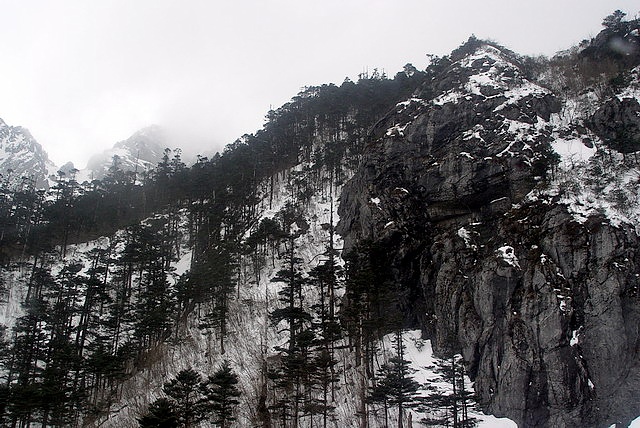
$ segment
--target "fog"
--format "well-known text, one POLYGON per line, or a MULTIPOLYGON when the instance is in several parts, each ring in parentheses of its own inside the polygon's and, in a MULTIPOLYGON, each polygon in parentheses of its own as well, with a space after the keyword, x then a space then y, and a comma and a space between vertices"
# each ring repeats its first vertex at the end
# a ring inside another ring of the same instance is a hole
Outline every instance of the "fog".
POLYGON ((225 2, 199 0, 23 1, 0 0, 0 59, 0 116, 10 125, 27 127, 58 165, 70 160, 82 168, 91 154, 102 151, 149 124, 165 126, 187 152, 213 152, 242 135, 260 129, 268 110, 284 104, 305 86, 326 83, 340 84, 346 76, 355 81, 361 70, 378 68, 393 77, 407 62, 424 69, 428 61, 425 53, 445 55, 473 34, 481 38, 489 38, 525 55, 551 54, 596 34, 604 17, 619 8, 632 15, 637 12, 632 1, 575 0, 524 2, 507 1, 363 0, 334 1, 274 0, 241 0, 225 2))

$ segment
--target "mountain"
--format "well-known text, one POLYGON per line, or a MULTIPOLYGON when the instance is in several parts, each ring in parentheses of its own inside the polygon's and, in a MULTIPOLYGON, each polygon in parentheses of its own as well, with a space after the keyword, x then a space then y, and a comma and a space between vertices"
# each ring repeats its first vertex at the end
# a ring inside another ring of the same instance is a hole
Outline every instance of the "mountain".
POLYGON ((14 127, 8 125, 0 118, 0 173, 10 188, 16 188, 23 185, 23 181, 27 180, 31 182, 38 188, 49 187, 49 181, 48 177, 56 172, 56 167, 49 159, 47 154, 42 147, 32 136, 27 129, 20 127, 14 127))
POLYGON ((187 167, 179 162, 164 162, 144 185, 125 173, 86 185, 61 181, 49 198, 21 192, 0 201, 0 282, 5 290, 0 321, 6 327, 0 360, 6 380, 0 387, 0 420, 7 425, 134 427, 142 426, 379 427, 393 426, 588 427, 626 426, 640 415, 640 170, 637 155, 640 150, 640 19, 626 21, 617 13, 606 19, 603 32, 580 46, 550 59, 523 57, 493 42, 472 38, 422 71, 408 65, 392 78, 364 75, 356 82, 306 88, 285 105, 269 113, 265 127, 230 144, 223 152, 187 167))
POLYGON ((90 158, 85 169, 79 171, 78 176, 78 181, 84 181, 99 180, 105 177, 109 169, 112 165, 114 156, 118 156, 120 167, 125 171, 136 171, 140 173, 147 171, 155 167, 161 160, 168 141, 166 134, 161 127, 154 125, 141 129, 128 138, 115 144, 112 148, 95 155, 90 158))
MULTIPOLYGON (((594 106, 592 94, 580 94, 581 99, 568 99, 527 78, 527 71, 510 52, 474 39, 450 57, 454 60, 435 82, 402 103, 373 129, 374 139, 353 179, 346 185, 341 198, 339 232, 348 243, 371 240, 389 250, 394 281, 404 284, 403 306, 408 308, 407 322, 418 323, 440 353, 461 351, 481 402, 490 413, 509 417, 522 426, 607 426, 613 422, 626 423, 638 413, 640 362, 637 348, 639 312, 637 297, 638 255, 638 190, 632 183, 638 173, 636 162, 625 162, 620 152, 609 153, 603 146, 614 145, 619 152, 621 140, 610 128, 626 133, 632 153, 640 149, 637 127, 638 90, 602 95, 594 106), (620 195, 615 201, 609 192, 620 195)), ((638 88, 638 67, 629 71, 630 87, 638 88)))

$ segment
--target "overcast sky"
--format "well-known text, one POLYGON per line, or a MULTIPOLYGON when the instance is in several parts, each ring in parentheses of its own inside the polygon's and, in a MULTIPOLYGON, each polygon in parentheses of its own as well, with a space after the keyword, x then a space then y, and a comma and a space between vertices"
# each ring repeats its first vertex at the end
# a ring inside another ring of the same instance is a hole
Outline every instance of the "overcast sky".
POLYGON ((303 86, 327 83, 340 84, 347 76, 354 80, 363 69, 384 69, 391 77, 408 62, 422 69, 427 65, 426 53, 445 55, 472 35, 494 40, 519 53, 551 55, 599 32, 603 18, 618 8, 635 17, 639 9, 637 0, 319 0, 106 0, 0 0, 0 116, 10 125, 27 127, 58 165, 72 159, 77 167, 84 167, 90 155, 103 150, 149 124, 162 124, 198 146, 197 152, 216 150, 244 134, 259 130, 270 107, 277 108, 299 92, 303 86))

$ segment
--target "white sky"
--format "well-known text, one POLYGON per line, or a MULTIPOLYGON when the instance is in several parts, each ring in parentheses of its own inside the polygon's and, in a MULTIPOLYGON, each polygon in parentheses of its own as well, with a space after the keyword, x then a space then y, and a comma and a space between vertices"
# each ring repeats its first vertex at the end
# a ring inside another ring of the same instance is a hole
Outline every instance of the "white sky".
POLYGON ((83 168, 90 155, 112 146, 141 128, 155 123, 169 127, 200 152, 209 152, 261 127, 269 107, 277 108, 299 92, 303 86, 342 82, 347 76, 354 80, 363 69, 384 69, 391 77, 409 61, 422 70, 427 62, 425 54, 446 55, 471 35, 494 40, 521 54, 552 54, 598 33, 603 18, 618 8, 634 17, 640 8, 635 0, 227 0, 0 0, 0 116, 10 125, 27 127, 58 165, 70 160, 83 168))

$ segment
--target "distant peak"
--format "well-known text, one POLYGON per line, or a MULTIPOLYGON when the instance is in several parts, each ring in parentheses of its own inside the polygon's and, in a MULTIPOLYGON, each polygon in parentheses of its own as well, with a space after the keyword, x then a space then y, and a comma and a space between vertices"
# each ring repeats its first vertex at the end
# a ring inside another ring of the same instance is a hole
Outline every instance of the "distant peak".
POLYGON ((154 137, 160 134, 165 134, 165 130, 159 125, 155 124, 152 124, 137 131, 129 138, 133 138, 139 136, 145 137, 150 136, 154 136, 154 137))
POLYGON ((118 142, 111 148, 93 156, 89 160, 86 169, 80 172, 80 180, 84 180, 90 177, 94 179, 102 179, 111 165, 113 157, 117 155, 120 160, 122 169, 129 171, 136 171, 140 172, 151 168, 160 161, 164 149, 168 144, 168 139, 166 130, 162 127, 158 125, 150 125, 135 132, 128 138, 118 142))
POLYGON ((46 152, 26 128, 19 126, 9 126, 0 118, 0 175, 4 175, 11 170, 12 181, 11 185, 18 185, 23 178, 28 178, 33 181, 36 188, 45 188, 49 185, 47 179, 51 171, 57 170, 54 164, 50 161, 46 152))
POLYGON ((135 132, 130 137, 115 144, 114 148, 149 146, 161 146, 165 145, 167 138, 166 131, 160 125, 150 125, 135 132))

